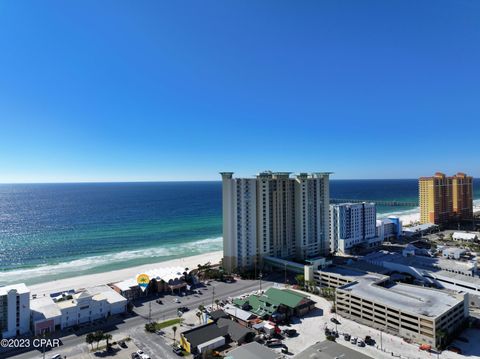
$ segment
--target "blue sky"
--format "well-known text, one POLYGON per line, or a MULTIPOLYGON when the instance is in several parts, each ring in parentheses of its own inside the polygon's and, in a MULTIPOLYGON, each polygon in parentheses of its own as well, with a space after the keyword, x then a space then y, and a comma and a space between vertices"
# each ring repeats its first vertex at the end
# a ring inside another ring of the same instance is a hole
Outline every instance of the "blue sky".
POLYGON ((231 170, 246 176, 265 169, 296 171, 334 171, 334 178, 411 178, 441 170, 449 174, 461 170, 479 177, 480 90, 480 2, 472 0, 366 1, 52 1, 0 1, 0 182, 122 181, 141 180, 219 180, 218 171, 231 170))

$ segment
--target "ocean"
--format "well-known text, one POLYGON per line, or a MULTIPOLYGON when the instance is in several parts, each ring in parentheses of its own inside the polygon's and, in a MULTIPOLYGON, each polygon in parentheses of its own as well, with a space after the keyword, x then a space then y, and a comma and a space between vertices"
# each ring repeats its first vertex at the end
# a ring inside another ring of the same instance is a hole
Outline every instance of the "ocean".
MULTIPOLYGON (((221 182, 153 182, 149 183, 93 183, 71 184, 0 184, 0 285, 18 282, 33 284, 58 279, 119 269, 194 255, 222 249, 221 182)), ((332 180, 330 186, 331 197, 342 199, 418 201, 418 181, 413 180, 332 180)), ((417 207, 401 207, 377 206, 380 218, 391 214, 402 215, 418 211, 417 207)), ((480 179, 474 181, 475 198, 480 199, 480 179)))

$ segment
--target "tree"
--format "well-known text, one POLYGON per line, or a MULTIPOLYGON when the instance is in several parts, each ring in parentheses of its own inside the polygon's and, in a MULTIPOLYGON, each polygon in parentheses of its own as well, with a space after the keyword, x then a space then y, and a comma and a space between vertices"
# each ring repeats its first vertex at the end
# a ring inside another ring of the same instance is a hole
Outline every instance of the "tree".
POLYGON ((218 311, 219 308, 220 299, 219 301, 219 299, 215 299, 215 303, 218 311))
POLYGON ((201 319, 202 313, 201 312, 197 312, 196 315, 198 317, 199 321, 199 323, 201 323, 201 319))
POLYGON ((112 338, 112 335, 107 333, 108 334, 104 334, 103 339, 107 340, 106 341, 106 345, 108 350, 109 344, 109 340, 113 339, 112 338))
POLYGON ((176 336, 177 326, 173 326, 172 328, 174 336, 174 347, 176 343, 176 336))
POLYGON ((104 335, 103 331, 97 331, 93 334, 95 342, 97 342, 97 350, 99 345, 99 344, 102 339, 103 341, 104 335))
POLYGON ((445 341, 447 334, 444 330, 437 330, 436 335, 439 341, 439 348, 443 348, 445 344, 445 341))
POLYGON ((299 274, 295 276, 295 279, 298 285, 300 286, 304 286, 305 282, 305 278, 304 275, 300 274, 299 274))
POLYGON ((90 334, 87 334, 85 339, 86 343, 91 345, 93 351, 93 344, 95 341, 95 337, 93 333, 88 333, 90 334))

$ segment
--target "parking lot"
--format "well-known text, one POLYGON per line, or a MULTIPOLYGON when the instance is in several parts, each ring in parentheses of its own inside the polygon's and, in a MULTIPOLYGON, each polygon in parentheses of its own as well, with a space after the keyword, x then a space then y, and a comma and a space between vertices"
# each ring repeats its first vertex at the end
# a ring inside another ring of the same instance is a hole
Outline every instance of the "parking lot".
MULTIPOLYGON (((288 347, 290 355, 293 356, 308 347, 318 342, 326 339, 324 330, 327 328, 333 331, 336 330, 340 333, 347 333, 354 337, 363 339, 368 335, 375 341, 375 345, 367 345, 360 347, 345 340, 341 334, 336 340, 340 344, 374 358, 390 358, 394 357, 406 359, 437 358, 454 359, 462 358, 462 356, 453 352, 446 350, 440 353, 421 351, 418 344, 410 344, 405 342, 402 338, 382 332, 367 326, 360 324, 331 312, 332 303, 321 297, 309 294, 316 303, 316 309, 315 309, 302 318, 296 319, 288 326, 279 326, 282 330, 288 328, 295 329, 299 335, 291 338, 286 337, 282 342, 288 347), (332 322, 332 318, 338 320, 339 325, 332 322)), ((480 357, 480 344, 478 340, 480 336, 480 330, 476 329, 467 329, 460 336, 468 339, 468 343, 456 340, 451 344, 462 350, 463 355, 474 357, 480 357)))

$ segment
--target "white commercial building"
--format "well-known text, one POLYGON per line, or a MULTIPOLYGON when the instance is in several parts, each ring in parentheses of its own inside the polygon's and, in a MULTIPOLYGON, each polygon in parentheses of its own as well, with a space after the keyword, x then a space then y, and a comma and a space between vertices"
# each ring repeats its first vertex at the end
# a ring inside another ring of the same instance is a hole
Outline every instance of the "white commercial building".
POLYGON ((149 284, 146 290, 142 291, 138 285, 136 277, 127 279, 119 282, 109 284, 109 286, 128 300, 132 301, 142 296, 146 296, 153 293, 172 292, 175 290, 180 290, 187 287, 184 274, 185 272, 185 268, 177 266, 178 267, 165 267, 157 268, 143 272, 149 276, 150 280, 149 284))
POLYGON ((120 314, 126 312, 127 300, 111 288, 105 285, 103 285, 76 292, 68 292, 62 293, 54 297, 42 297, 31 300, 32 314, 32 321, 33 331, 35 335, 66 328, 107 318, 112 315, 120 314))
POLYGON ((415 255, 403 256, 402 254, 383 251, 369 254, 362 258, 366 262, 380 266, 389 270, 401 273, 407 273, 419 280, 423 281, 427 285, 468 293, 469 306, 480 307, 480 277, 477 270, 477 262, 476 258, 469 260, 457 260, 438 257, 430 257, 415 255))
POLYGON ((354 247, 361 247, 366 248, 378 246, 382 243, 383 237, 377 237, 376 218, 376 207, 374 203, 346 203, 330 205, 330 246, 334 252, 347 253, 354 247))
POLYGON ((398 217, 392 217, 394 216, 382 219, 376 221, 377 231, 377 237, 384 241, 394 239, 396 239, 402 235, 402 223, 398 217))
POLYGON ((24 283, 0 287, 0 333, 2 338, 9 338, 28 333, 30 329, 30 290, 29 290, 24 283))
POLYGON ((463 241, 472 242, 477 240, 478 238, 477 234, 475 233, 453 232, 452 239, 458 241, 463 241))
POLYGON ((222 172, 223 194, 223 244, 224 252, 223 265, 228 272, 237 269, 251 269, 261 264, 264 256, 304 259, 329 254, 329 243, 329 173, 314 173, 310 174, 302 173, 294 177, 287 172, 262 172, 255 178, 233 178, 233 172, 222 172))

